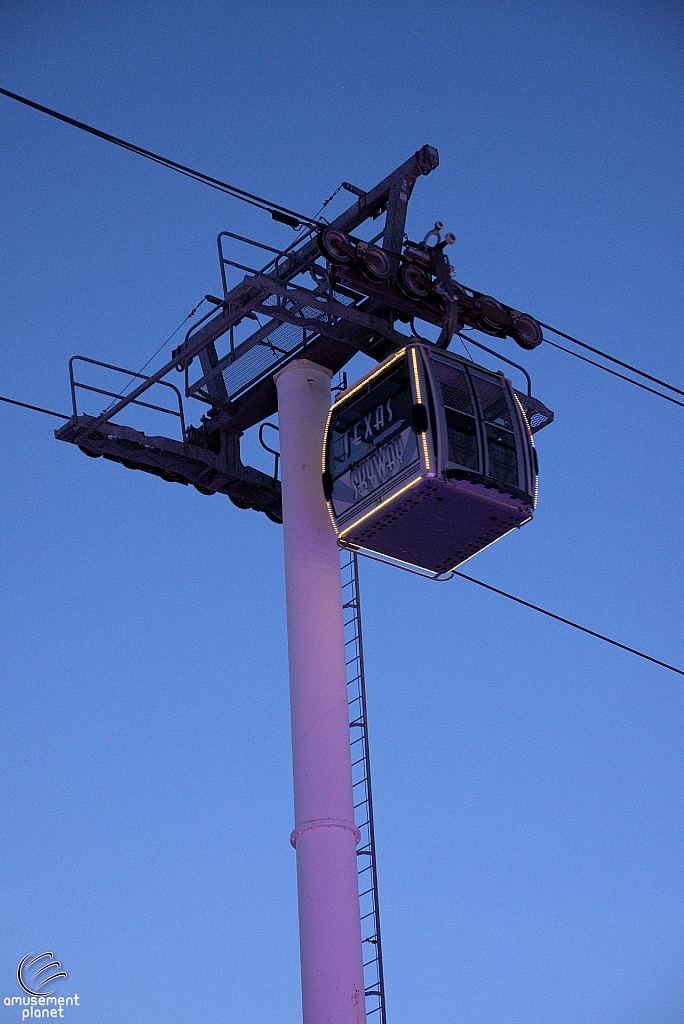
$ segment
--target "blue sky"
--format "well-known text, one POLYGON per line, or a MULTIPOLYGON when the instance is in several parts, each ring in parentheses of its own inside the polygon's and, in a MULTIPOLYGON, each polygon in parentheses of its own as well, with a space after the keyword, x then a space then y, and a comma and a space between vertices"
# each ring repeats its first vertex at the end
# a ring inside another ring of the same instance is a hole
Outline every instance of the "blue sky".
MULTIPOLYGON (((16 994, 15 965, 30 950, 55 950, 82 1002, 71 1018, 81 1024, 131 1024, 149 1020, 295 1024, 300 1015, 282 557, 281 528, 228 502, 89 458, 51 436, 56 420, 2 405, 1 578, 2 774, 0 1021, 20 1019, 1 999, 16 994)), ((406 2, 78 3, 7 0, 0 13, 1 86, 297 210, 313 214, 344 178, 368 189, 426 142, 439 148, 440 168, 416 184, 407 229, 421 236, 438 217, 459 239, 449 253, 459 280, 682 386, 682 13, 671 3, 406 2)), ((390 1024, 677 1024, 684 1015, 682 951, 682 679, 460 580, 438 585, 365 561, 361 577, 388 1010, 390 1024)), ((133 368, 141 366, 204 295, 220 288, 214 236, 225 228, 283 246, 293 235, 262 213, 0 97, 2 395, 68 412, 68 360, 75 352, 133 368)), ((540 497, 535 521, 468 563, 471 574, 683 668, 681 410, 545 346, 527 355, 507 340, 501 351, 528 366, 537 396, 556 412, 556 423, 539 435, 540 497)))

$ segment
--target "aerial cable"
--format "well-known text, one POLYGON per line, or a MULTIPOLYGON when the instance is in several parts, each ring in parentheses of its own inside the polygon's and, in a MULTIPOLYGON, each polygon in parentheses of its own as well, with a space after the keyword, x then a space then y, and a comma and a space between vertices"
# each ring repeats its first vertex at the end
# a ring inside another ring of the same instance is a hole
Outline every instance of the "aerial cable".
POLYGON ((341 184, 323 203, 319 210, 316 214, 314 219, 317 221, 323 211, 326 207, 337 195, 344 187, 344 184, 341 184))
MULTIPOLYGON (((324 209, 339 192, 343 185, 339 186, 314 217, 307 217, 277 203, 272 203, 241 188, 184 165, 134 144, 116 136, 69 117, 65 114, 60 114, 43 105, 9 90, 0 88, 0 94, 50 116, 89 133, 107 142, 111 142, 129 151, 154 162, 218 190, 234 199, 238 199, 270 214, 273 219, 297 228, 307 224, 309 228, 323 227, 325 223, 317 219, 324 209)), ((641 377, 684 397, 684 391, 677 387, 649 374, 614 356, 567 334, 538 320, 541 327, 595 354, 641 377)), ((610 373, 607 367, 603 367, 597 362, 587 359, 592 365, 610 373)), ((645 386, 619 374, 614 375, 641 387, 645 386)), ((644 388, 654 394, 659 394, 661 398, 669 397, 649 388, 644 388)), ((555 345, 567 353, 571 350, 555 345)))
POLYGON ((0 401, 18 406, 66 420, 72 419, 71 417, 66 415, 15 400, 0 395, 0 401))
POLYGON ((159 347, 141 368, 138 372, 141 373, 154 359, 173 338, 187 321, 192 318, 204 301, 208 301, 206 296, 204 296, 169 336, 159 347))
MULTIPOLYGON (((271 214, 272 218, 296 229, 308 225, 309 230, 324 226, 318 218, 325 207, 343 186, 339 187, 326 201, 316 217, 310 218, 217 179, 98 129, 1 87, 0 94, 80 129, 95 136, 175 171, 271 214)), ((684 391, 607 353, 545 323, 538 321, 541 327, 599 356, 683 397, 684 391)), ((622 379, 681 406, 680 402, 588 359, 585 361, 622 379)), ((545 339, 550 344, 578 358, 583 358, 578 354, 545 339)))
MULTIPOLYGON (((187 320, 191 318, 206 299, 206 295, 190 312, 184 319, 140 369, 137 373, 141 374, 153 360, 172 339, 186 322, 187 320)), ((71 417, 12 399, 0 396, 0 401, 26 408, 67 420, 71 419, 71 417)), ((128 382, 122 390, 122 392, 116 396, 107 408, 111 408, 116 401, 123 398, 127 389, 135 379, 135 375, 131 375, 128 382)))
POLYGON ((453 570, 455 575, 474 583, 488 590, 572 627, 650 662, 684 676, 684 671, 660 660, 652 657, 636 649, 630 647, 592 630, 513 595, 459 571, 453 570))
POLYGON ((538 321, 541 327, 551 331, 555 334, 582 347, 583 348, 641 376, 684 397, 684 391, 667 383, 616 358, 553 327, 538 321))
MULTIPOLYGON (((547 338, 544 338, 545 343, 587 363, 636 386, 683 408, 684 408, 684 403, 670 396, 656 390, 638 381, 636 381, 614 370, 554 342, 547 338)), ((675 392, 678 389, 672 388, 675 392)))
MULTIPOLYGON (((459 571, 453 569, 455 575, 497 594, 563 623, 625 651, 633 654, 659 666, 684 676, 684 671, 663 661, 650 656, 634 648, 628 646, 552 612, 459 571)), ((2 396, 0 396, 1 401, 24 408, 67 420, 72 419, 69 416, 2 396)))
POLYGON ((187 321, 193 317, 199 307, 208 299, 206 295, 200 301, 168 337, 149 358, 136 374, 131 374, 128 381, 120 393, 116 395, 104 411, 108 411, 116 402, 124 397, 126 392, 130 386, 143 372, 163 349, 173 338, 187 321))
POLYGON ((0 87, 1 94, 48 115, 171 169, 242 201, 270 213, 273 219, 287 224, 296 229, 303 225, 318 227, 318 222, 280 205, 269 201, 236 187, 114 136, 5 89, 0 87))
POLYGON ((458 337, 460 338, 462 344, 468 358, 472 362, 474 362, 471 352, 468 349, 466 343, 466 339, 464 334, 460 332, 456 332, 458 337))

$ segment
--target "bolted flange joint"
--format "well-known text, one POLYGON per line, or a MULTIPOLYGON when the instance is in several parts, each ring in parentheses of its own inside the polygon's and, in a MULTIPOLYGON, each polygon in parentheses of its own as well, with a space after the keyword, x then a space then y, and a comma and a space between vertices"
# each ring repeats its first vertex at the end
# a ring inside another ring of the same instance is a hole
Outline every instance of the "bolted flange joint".
POLYGON ((348 821, 333 819, 319 819, 306 822, 294 829, 290 836, 290 843, 295 849, 297 840, 304 832, 311 829, 329 827, 341 828, 352 832, 355 836, 356 844, 360 843, 361 835, 359 829, 354 825, 348 821))

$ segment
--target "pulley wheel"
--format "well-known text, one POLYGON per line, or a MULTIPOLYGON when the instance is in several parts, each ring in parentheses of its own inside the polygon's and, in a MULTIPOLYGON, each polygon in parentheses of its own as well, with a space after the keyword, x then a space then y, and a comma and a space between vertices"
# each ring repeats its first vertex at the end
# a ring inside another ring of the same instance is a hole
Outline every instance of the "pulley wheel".
POLYGON ((355 256, 355 249, 353 244, 345 233, 327 226, 318 236, 318 245, 322 254, 328 262, 335 264, 346 264, 355 256))
POLYGON ((424 270, 416 264, 410 263, 404 263, 400 265, 397 275, 397 281, 402 291, 410 298, 423 298, 428 295, 431 285, 430 279, 424 270))
POLYGON ((359 251, 358 253, 361 263, 361 268, 364 274, 371 279, 381 281, 386 280, 390 277, 391 268, 389 258, 384 250, 377 246, 372 245, 359 251))
POLYGON ((524 349, 531 350, 540 345, 543 340, 543 335, 540 325, 530 316, 526 314, 521 314, 514 318, 514 330, 513 335, 516 342, 524 349))
POLYGON ((480 310, 476 317, 476 321, 479 328, 485 332, 493 336, 506 337, 506 321, 510 322, 510 318, 502 305, 496 300, 490 296, 484 296, 480 301, 480 310))

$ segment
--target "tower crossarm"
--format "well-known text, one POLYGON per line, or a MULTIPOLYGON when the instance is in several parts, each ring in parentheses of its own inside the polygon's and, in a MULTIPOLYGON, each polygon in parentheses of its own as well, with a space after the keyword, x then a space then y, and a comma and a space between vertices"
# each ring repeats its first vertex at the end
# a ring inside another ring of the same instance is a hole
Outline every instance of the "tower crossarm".
POLYGON ((127 426, 109 422, 104 429, 91 429, 95 417, 80 415, 71 420, 55 432, 56 438, 76 444, 83 453, 93 458, 102 457, 109 461, 117 462, 127 468, 143 471, 170 482, 193 486, 203 494, 223 493, 240 507, 263 511, 273 522, 282 522, 281 492, 279 481, 258 470, 243 464, 240 459, 239 438, 224 429, 220 450, 216 453, 204 447, 161 436, 151 436, 127 426))

